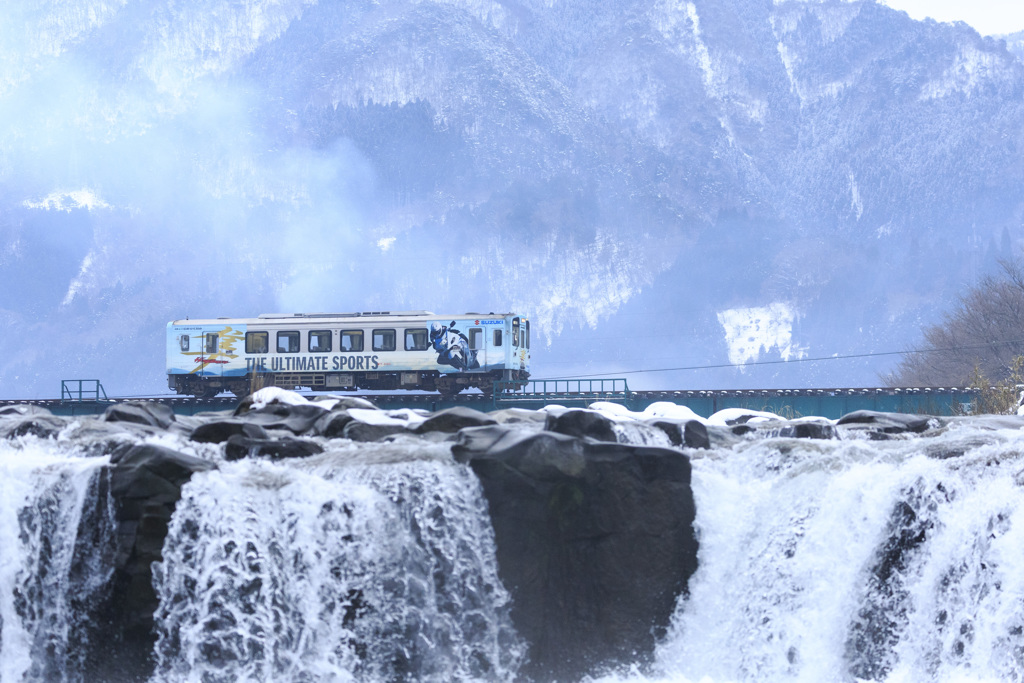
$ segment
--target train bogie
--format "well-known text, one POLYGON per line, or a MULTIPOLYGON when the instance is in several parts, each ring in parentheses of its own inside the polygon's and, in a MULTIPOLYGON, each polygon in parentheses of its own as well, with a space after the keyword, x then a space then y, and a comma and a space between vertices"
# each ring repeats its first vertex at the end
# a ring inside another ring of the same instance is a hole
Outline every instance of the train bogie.
POLYGON ((473 387, 489 393, 497 380, 525 382, 529 376, 530 338, 528 318, 515 314, 473 314, 441 316, 426 312, 389 313, 376 312, 347 314, 297 314, 263 315, 253 318, 172 321, 167 327, 167 362, 168 386, 180 394, 210 397, 227 390, 241 396, 265 386, 322 391, 368 390, 375 391, 416 390, 452 395, 473 387))

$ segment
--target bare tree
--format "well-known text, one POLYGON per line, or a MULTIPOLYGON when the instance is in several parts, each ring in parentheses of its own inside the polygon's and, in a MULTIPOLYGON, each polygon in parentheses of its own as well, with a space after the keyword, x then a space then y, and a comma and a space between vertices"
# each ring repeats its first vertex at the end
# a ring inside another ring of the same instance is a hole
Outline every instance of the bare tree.
POLYGON ((890 386, 967 386, 980 375, 996 383, 1007 380, 1013 372, 1015 358, 1024 355, 1024 264, 1020 261, 1000 261, 1001 273, 986 277, 961 297, 953 310, 945 314, 941 323, 923 329, 924 342, 920 351, 908 353, 893 372, 883 379, 890 386))

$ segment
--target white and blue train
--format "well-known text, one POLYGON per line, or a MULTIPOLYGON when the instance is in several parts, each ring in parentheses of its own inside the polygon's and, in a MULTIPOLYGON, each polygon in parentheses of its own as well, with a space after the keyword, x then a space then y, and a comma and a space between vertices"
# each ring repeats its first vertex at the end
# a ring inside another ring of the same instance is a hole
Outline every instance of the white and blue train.
POLYGON ((168 386, 179 394, 210 397, 226 391, 242 396, 264 386, 323 391, 340 390, 412 390, 437 391, 448 397, 473 386, 489 393, 497 380, 525 383, 530 373, 530 326, 527 317, 516 314, 490 314, 438 315, 428 312, 365 312, 337 314, 267 314, 254 318, 227 318, 171 321, 167 326, 167 362, 168 386))

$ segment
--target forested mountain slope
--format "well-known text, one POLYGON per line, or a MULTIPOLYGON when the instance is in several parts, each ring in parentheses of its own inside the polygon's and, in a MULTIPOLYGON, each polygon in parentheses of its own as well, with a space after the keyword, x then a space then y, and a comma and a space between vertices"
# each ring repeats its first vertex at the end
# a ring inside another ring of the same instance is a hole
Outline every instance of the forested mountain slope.
MULTIPOLYGON (((1024 66, 1004 41, 979 36, 967 26, 920 22, 872 1, 566 1, 282 2, 139 2, 119 5, 93 0, 37 8, 27 0, 7 7, 0 60, 0 318, 9 332, 0 343, 0 383, 11 396, 50 395, 63 376, 100 376, 120 391, 161 389, 163 323, 172 318, 255 314, 272 310, 517 309, 532 312, 544 352, 535 354, 537 371, 545 376, 889 350, 913 344, 919 327, 1023 238, 1024 66)), ((773 366, 772 370, 648 376, 640 384, 870 384, 885 359, 854 364, 773 366)))

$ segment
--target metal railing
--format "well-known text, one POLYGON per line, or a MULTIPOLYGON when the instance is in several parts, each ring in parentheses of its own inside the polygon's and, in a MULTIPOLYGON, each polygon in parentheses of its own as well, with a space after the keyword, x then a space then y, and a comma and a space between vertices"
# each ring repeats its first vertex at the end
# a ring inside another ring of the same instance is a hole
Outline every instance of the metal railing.
POLYGON ((109 400, 105 391, 99 380, 91 379, 86 380, 80 379, 78 380, 62 380, 61 385, 61 401, 71 401, 75 402, 109 400))
POLYGON ((494 383, 494 396, 501 399, 514 398, 539 399, 570 398, 589 398, 593 399, 618 398, 629 398, 632 394, 628 387, 626 379, 618 378, 583 378, 581 379, 549 379, 521 381, 511 380, 499 380, 494 383))

